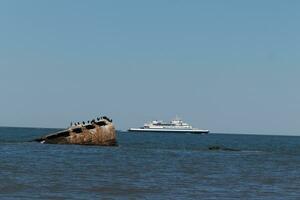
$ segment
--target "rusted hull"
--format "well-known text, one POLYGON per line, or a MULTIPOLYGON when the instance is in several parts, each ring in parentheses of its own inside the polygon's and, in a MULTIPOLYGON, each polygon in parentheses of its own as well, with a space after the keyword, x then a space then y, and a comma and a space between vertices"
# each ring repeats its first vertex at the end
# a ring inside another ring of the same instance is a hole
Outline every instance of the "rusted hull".
POLYGON ((117 146, 116 133, 114 126, 111 122, 104 120, 99 122, 92 124, 84 126, 79 126, 63 130, 56 133, 51 134, 35 140, 36 141, 43 143, 52 144, 69 144, 90 145, 113 146, 117 146))

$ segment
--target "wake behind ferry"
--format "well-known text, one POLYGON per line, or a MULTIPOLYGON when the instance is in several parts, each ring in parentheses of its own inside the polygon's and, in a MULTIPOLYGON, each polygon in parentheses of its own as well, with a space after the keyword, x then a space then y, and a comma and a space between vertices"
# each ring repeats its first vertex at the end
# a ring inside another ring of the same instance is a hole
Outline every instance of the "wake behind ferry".
POLYGON ((205 134, 209 133, 209 130, 204 130, 196 128, 194 128, 190 125, 189 124, 184 122, 180 119, 177 116, 175 119, 168 123, 167 123, 163 121, 157 121, 157 120, 147 123, 145 123, 143 127, 139 128, 132 128, 128 129, 128 131, 135 132, 173 132, 190 133, 205 134))

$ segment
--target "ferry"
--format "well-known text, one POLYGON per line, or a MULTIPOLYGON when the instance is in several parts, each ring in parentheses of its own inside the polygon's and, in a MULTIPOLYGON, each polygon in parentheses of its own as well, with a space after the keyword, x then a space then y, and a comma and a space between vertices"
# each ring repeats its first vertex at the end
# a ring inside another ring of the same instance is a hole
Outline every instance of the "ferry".
POLYGON ((209 130, 204 130, 196 128, 194 128, 190 125, 189 124, 184 122, 180 119, 177 116, 175 119, 168 123, 167 122, 155 120, 151 122, 147 123, 145 123, 143 127, 139 128, 132 128, 128 129, 128 131, 133 132, 171 132, 188 133, 205 134, 209 133, 209 130))

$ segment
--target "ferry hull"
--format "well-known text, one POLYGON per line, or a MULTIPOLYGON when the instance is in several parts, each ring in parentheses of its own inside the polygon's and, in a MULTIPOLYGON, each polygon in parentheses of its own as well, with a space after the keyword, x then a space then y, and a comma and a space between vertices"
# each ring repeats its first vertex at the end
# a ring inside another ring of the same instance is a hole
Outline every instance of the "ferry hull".
POLYGON ((208 134, 209 132, 209 130, 204 130, 194 129, 188 130, 190 129, 182 129, 184 130, 176 129, 154 129, 138 128, 131 128, 127 130, 130 132, 162 132, 179 133, 185 133, 202 134, 208 134))

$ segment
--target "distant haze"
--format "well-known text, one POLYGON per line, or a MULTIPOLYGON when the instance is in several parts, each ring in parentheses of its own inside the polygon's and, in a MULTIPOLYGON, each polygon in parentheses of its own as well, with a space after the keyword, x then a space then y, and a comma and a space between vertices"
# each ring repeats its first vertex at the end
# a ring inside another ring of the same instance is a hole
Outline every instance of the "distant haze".
POLYGON ((57 0, 45 1, 32 0, 23 1, 0 1, 0 92, 0 126, 61 127, 68 126, 71 121, 89 120, 102 115, 112 118, 118 129, 142 126, 144 122, 157 119, 170 120, 177 115, 195 127, 206 129, 216 132, 280 134, 300 134, 300 69, 299 65, 300 51, 300 1, 259 0, 247 1, 96 1, 57 0))

